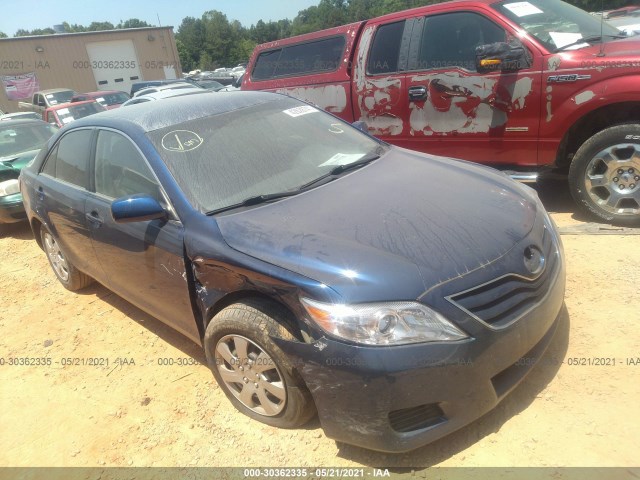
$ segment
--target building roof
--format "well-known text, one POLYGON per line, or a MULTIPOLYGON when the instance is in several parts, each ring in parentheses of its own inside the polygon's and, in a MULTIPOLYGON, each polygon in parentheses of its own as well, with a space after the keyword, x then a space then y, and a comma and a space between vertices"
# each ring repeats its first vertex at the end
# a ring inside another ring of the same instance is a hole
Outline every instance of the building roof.
POLYGON ((94 35, 103 34, 110 34, 143 31, 147 30, 149 31, 161 29, 173 29, 173 26, 161 26, 159 27, 146 27, 123 29, 103 30, 87 32, 58 33, 43 35, 33 35, 27 36, 11 37, 0 39, 1 42, 17 41, 27 39, 41 39, 45 41, 48 39, 72 36, 94 35))

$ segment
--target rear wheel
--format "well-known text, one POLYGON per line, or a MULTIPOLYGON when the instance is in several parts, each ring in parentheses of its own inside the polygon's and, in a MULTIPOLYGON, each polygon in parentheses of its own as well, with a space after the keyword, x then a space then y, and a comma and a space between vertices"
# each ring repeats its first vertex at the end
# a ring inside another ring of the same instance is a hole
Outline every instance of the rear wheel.
POLYGON ((569 172, 569 183, 572 196, 583 209, 602 220, 623 226, 640 226, 640 124, 625 124, 608 128, 598 133, 585 142, 578 150, 572 161, 569 172))
POLYGON ((273 426, 288 428, 293 428, 308 422, 316 413, 311 395, 289 359, 271 339, 272 336, 295 341, 295 330, 287 323, 288 312, 277 305, 259 300, 251 300, 231 305, 222 310, 212 319, 207 328, 204 341, 205 351, 208 363, 218 383, 233 405, 241 412, 254 419, 273 426))
POLYGON ((42 244, 50 264, 57 278, 64 287, 71 291, 76 291, 86 287, 92 283, 92 278, 76 269, 67 259, 55 238, 46 227, 41 227, 40 231, 42 244))

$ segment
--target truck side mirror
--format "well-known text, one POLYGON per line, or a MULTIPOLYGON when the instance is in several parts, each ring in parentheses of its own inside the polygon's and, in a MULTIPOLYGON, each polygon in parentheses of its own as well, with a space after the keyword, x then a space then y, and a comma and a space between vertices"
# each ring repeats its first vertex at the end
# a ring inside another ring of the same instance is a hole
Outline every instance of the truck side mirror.
POLYGON ((484 73, 497 70, 506 71, 514 71, 530 67, 531 63, 528 53, 524 46, 518 42, 507 43, 505 42, 499 42, 490 44, 481 45, 476 48, 476 68, 479 73, 484 73))

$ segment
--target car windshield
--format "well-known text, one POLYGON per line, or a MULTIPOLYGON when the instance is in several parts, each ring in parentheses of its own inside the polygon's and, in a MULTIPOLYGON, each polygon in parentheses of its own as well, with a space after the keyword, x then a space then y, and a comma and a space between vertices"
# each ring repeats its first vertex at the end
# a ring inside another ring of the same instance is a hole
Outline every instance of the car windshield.
POLYGON ((109 106, 121 104, 125 102, 129 99, 129 95, 123 92, 116 93, 112 93, 106 94, 96 98, 96 101, 106 106, 109 106))
POLYGON ((194 207, 203 213, 213 212, 240 203, 249 198, 283 192, 293 192, 328 173, 340 165, 347 165, 374 154, 382 146, 377 141, 340 120, 320 110, 290 98, 279 96, 276 100, 171 126, 147 133, 180 187, 194 207))
POLYGON ((49 124, 40 123, 38 124, 10 125, 0 127, 0 160, 13 157, 25 152, 42 148, 50 137, 57 131, 57 128, 49 124))
POLYGON ((602 23, 600 18, 592 15, 579 8, 558 0, 532 0, 528 1, 502 1, 492 4, 493 8, 517 24, 543 44, 550 51, 554 52, 564 49, 578 49, 589 45, 589 43, 581 42, 583 38, 593 42, 595 37, 600 42, 602 28, 602 41, 608 41, 622 34, 618 29, 606 23, 602 23))
POLYGON ((61 108, 56 111, 60 121, 63 125, 75 120, 100 112, 106 110, 103 106, 96 102, 89 102, 91 103, 79 104, 74 104, 64 108, 61 108))
POLYGON ((71 102, 72 97, 77 93, 71 90, 63 91, 45 94, 49 104, 52 105, 61 104, 71 102))

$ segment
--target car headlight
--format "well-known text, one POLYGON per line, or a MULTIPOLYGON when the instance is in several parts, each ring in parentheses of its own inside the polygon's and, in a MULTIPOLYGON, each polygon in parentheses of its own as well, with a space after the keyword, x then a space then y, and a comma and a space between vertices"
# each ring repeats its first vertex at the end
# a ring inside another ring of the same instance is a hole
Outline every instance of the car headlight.
POLYGON ((391 302, 348 305, 342 304, 328 304, 301 297, 301 302, 312 319, 327 333, 355 342, 370 345, 398 345, 414 343, 455 341, 468 338, 466 334, 438 313, 418 302, 391 302))
POLYGON ((19 185, 19 181, 16 179, 12 179, 6 181, 0 182, 0 197, 6 196, 18 193, 20 192, 19 185))

